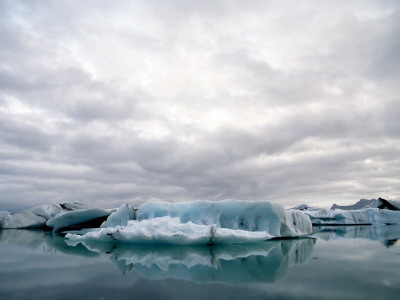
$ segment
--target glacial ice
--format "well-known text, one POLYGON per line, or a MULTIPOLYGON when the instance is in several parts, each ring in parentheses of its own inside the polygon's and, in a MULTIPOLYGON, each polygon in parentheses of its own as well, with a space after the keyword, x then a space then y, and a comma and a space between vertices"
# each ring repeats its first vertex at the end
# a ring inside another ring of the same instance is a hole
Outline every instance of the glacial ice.
POLYGON ((306 235, 312 233, 312 226, 309 218, 300 211, 285 211, 281 205, 263 201, 248 202, 244 201, 225 200, 216 202, 210 201, 200 201, 173 203, 157 202, 149 202, 142 205, 136 210, 129 204, 123 204, 117 209, 90 208, 80 203, 70 203, 43 205, 14 214, 6 212, 0 214, 0 228, 31 228, 50 227, 55 232, 75 230, 80 230, 80 232, 70 232, 67 238, 76 239, 92 239, 108 240, 133 243, 205 244, 210 243, 249 243, 277 237, 293 237, 306 235), (92 231, 87 228, 98 228, 92 231))
POLYGON ((34 207, 33 208, 16 213, 3 212, 0 216, 0 228, 10 229, 33 228, 37 228, 44 227, 49 219, 53 218, 59 214, 65 212, 77 209, 88 208, 84 205, 79 203, 68 203, 60 204, 55 203, 51 204, 46 204, 34 207))
POLYGON ((278 237, 293 237, 305 235, 312 233, 312 226, 309 218, 300 211, 285 211, 281 205, 268 202, 251 202, 228 200, 218 202, 208 201, 178 202, 180 203, 149 202, 140 206, 136 212, 136 220, 131 220, 133 210, 128 206, 122 206, 103 223, 102 228, 81 234, 73 233, 67 233, 66 238, 77 241, 96 240, 111 242, 120 242, 134 244, 167 244, 186 245, 234 243, 252 243, 278 237))
POLYGON ((179 218, 173 218, 166 216, 140 221, 132 220, 128 222, 126 226, 121 226, 102 228, 100 230, 88 232, 83 235, 73 234, 68 233, 65 237, 71 240, 84 241, 90 240, 112 242, 116 241, 133 244, 163 244, 186 245, 229 243, 250 243, 263 241, 274 237, 264 231, 254 231, 236 230, 225 228, 220 228, 215 225, 199 225, 191 222, 181 223, 179 218))
POLYGON ((305 235, 312 232, 312 226, 310 220, 302 212, 296 211, 285 211, 283 207, 279 204, 266 201, 248 201, 225 200, 221 201, 203 201, 181 202, 170 203, 160 202, 148 202, 141 205, 137 212, 137 220, 140 221, 160 217, 169 216, 173 218, 179 218, 182 223, 190 222, 200 225, 216 225, 217 228, 226 228, 234 230, 255 231, 264 231, 274 237, 289 237, 305 235))
POLYGON ((383 224, 393 224, 400 223, 400 211, 395 211, 386 209, 372 208, 365 208, 357 210, 331 210, 321 209, 302 211, 309 216, 311 220, 313 225, 360 225, 383 224))
POLYGON ((57 204, 50 204, 48 205, 42 205, 34 207, 29 210, 30 211, 35 214, 42 217, 47 220, 48 220, 54 217, 65 210, 61 205, 57 204))
POLYGON ((135 218, 135 213, 134 209, 131 205, 125 203, 125 204, 121 205, 118 209, 109 216, 106 221, 103 222, 100 227, 103 228, 121 226, 126 226, 129 220, 134 220, 135 218))
POLYGON ((52 218, 47 221, 46 224, 49 227, 53 228, 53 232, 58 232, 64 229, 77 228, 83 228, 92 227, 98 225, 99 227, 102 223, 114 210, 110 209, 92 208, 88 208, 86 209, 82 209, 71 211, 63 212, 52 218), (87 224, 91 222, 93 224, 87 224))
POLYGON ((13 229, 22 228, 39 228, 45 226, 46 221, 63 211, 63 208, 58 204, 45 204, 43 205, 37 206, 27 210, 21 212, 15 213, 6 213, 0 215, 0 228, 15 228, 13 229))
POLYGON ((26 210, 21 212, 13 214, 12 213, 4 214, 0 215, 0 228, 38 228, 44 226, 46 222, 46 219, 40 216, 39 216, 28 210, 26 210))

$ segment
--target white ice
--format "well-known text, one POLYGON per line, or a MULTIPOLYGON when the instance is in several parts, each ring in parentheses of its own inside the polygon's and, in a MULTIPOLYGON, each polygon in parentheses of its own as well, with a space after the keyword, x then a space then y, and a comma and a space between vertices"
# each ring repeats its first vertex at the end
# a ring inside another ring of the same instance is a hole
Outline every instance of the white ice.
POLYGON ((269 239, 274 237, 264 231, 256 231, 254 232, 242 230, 235 230, 224 228, 220 228, 215 225, 199 225, 191 222, 181 223, 179 218, 173 218, 166 216, 141 221, 131 220, 126 226, 122 226, 103 228, 97 231, 89 232, 83 235, 71 234, 67 234, 66 238, 73 240, 83 241, 87 240, 114 241, 135 244, 167 244, 184 245, 207 244, 230 243, 246 243, 257 242, 269 239))
POLYGON ((235 230, 256 231, 263 231, 274 237, 289 237, 305 235, 312 232, 312 225, 309 218, 300 211, 285 211, 283 207, 279 204, 266 201, 250 201, 225 200, 221 201, 203 201, 181 202, 170 203, 160 202, 149 202, 141 205, 137 212, 137 220, 141 221, 158 217, 169 216, 173 218, 178 217, 181 223, 191 222, 200 225, 211 225, 215 224, 217 228, 226 228, 235 230))
POLYGON ((400 223, 400 211, 394 211, 385 209, 371 208, 363 208, 365 209, 353 210, 331 210, 321 209, 304 211, 304 213, 310 217, 313 224, 324 225, 324 224, 335 225, 344 225, 377 224, 395 224, 400 223))
POLYGON ((127 204, 123 204, 114 212, 108 217, 106 221, 102 223, 100 227, 103 228, 121 226, 126 226, 129 220, 131 220, 135 219, 135 213, 134 209, 131 205, 127 204))

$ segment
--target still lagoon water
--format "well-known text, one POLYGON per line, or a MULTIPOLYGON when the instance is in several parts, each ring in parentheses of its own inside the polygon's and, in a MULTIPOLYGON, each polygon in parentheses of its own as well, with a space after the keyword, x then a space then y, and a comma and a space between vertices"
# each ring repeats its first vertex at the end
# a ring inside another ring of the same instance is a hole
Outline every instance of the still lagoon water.
POLYGON ((400 234, 400 227, 393 226, 375 228, 371 226, 358 227, 321 228, 320 232, 310 238, 286 240, 274 240, 251 245, 179 247, 163 246, 135 246, 100 243, 74 244, 60 236, 54 236, 48 232, 29 230, 0 230, 0 299, 192 299, 396 299, 400 298, 400 243, 396 239, 400 234))

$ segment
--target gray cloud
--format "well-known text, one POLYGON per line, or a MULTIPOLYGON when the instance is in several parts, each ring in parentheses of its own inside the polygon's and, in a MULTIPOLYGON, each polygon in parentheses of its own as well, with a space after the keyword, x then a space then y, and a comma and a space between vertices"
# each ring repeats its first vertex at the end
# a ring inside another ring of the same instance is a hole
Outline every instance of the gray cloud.
POLYGON ((399 93, 399 4, 395 1, 304 1, 300 3, 260 1, 245 3, 241 1, 160 1, 112 3, 105 1, 68 2, 62 3, 35 1, 0 1, 0 201, 1 209, 18 209, 44 203, 66 201, 82 201, 90 204, 112 207, 124 202, 140 203, 148 200, 239 199, 276 201, 288 206, 306 202, 313 205, 329 206, 333 203, 348 203, 364 197, 399 197, 399 93))

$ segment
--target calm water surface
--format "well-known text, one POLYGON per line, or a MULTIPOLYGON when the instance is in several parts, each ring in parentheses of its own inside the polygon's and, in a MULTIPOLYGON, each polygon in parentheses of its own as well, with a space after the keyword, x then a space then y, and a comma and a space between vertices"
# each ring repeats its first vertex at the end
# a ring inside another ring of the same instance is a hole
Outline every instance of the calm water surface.
POLYGON ((400 242, 395 241, 400 235, 400 228, 391 226, 377 228, 366 226, 342 228, 323 228, 313 238, 272 241, 251 245, 200 247, 172 247, 164 246, 144 247, 98 243, 84 244, 73 244, 61 237, 40 231, 18 230, 0 230, 0 299, 209 299, 393 299, 398 299, 400 292, 400 242))

